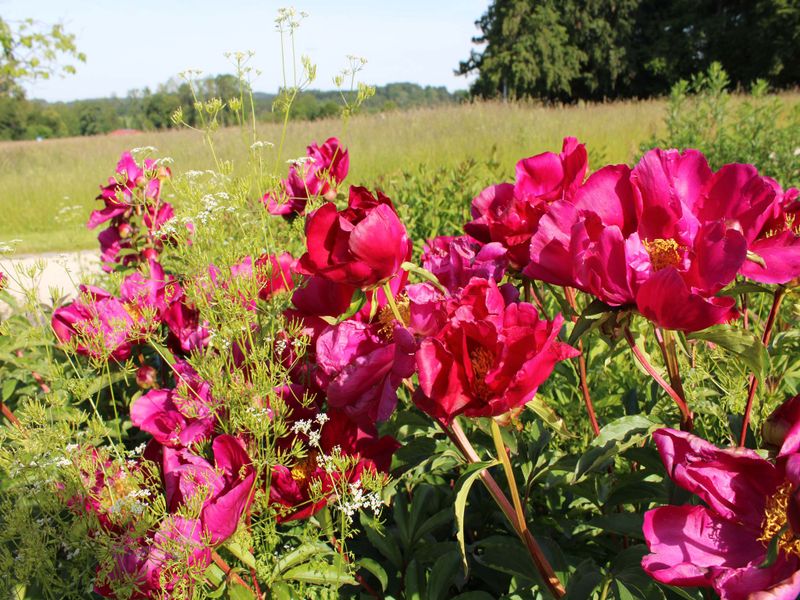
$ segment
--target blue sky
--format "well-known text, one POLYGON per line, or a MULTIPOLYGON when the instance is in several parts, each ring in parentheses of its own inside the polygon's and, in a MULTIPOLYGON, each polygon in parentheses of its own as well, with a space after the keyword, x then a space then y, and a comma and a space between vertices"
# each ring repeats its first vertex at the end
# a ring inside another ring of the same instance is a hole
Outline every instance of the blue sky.
MULTIPOLYGON (((128 94, 129 90, 146 86, 153 88, 188 68, 201 69, 205 75, 232 72, 224 52, 251 50, 256 52, 252 65, 263 72, 252 84, 257 91, 275 91, 280 83, 280 42, 273 23, 279 7, 292 6, 285 0, 136 0, 125 2, 105 0, 0 0, 0 15, 8 21, 31 17, 46 23, 62 22, 68 30, 76 35, 78 48, 87 55, 87 63, 78 66, 78 75, 27 84, 28 96, 54 101, 128 94)), ((309 14, 297 32, 297 53, 309 55, 319 68, 315 88, 332 89, 332 78, 345 66, 347 54, 365 57, 368 61, 360 78, 373 85, 406 80, 424 85, 443 85, 451 90, 467 88, 469 81, 452 73, 459 61, 469 57, 472 36, 478 33, 473 23, 485 12, 490 0, 427 0, 379 1, 357 0, 298 0, 293 6, 309 14)))

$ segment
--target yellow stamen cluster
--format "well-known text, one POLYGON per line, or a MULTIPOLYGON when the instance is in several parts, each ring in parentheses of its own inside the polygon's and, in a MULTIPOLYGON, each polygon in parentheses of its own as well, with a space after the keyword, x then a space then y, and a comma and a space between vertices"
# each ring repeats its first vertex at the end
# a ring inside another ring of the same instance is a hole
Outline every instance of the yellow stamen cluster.
MULTIPOLYGON (((768 546, 771 541, 787 524, 787 510, 792 490, 791 482, 784 482, 767 501, 762 526, 762 535, 757 539, 768 546)), ((800 540, 789 527, 781 536, 777 547, 787 555, 794 555, 800 558, 800 540)))
MULTIPOLYGON (((377 321, 380 326, 378 330, 378 335, 386 341, 392 341, 394 326, 397 321, 396 317, 390 305, 386 304, 377 314, 377 321)), ((396 305, 404 324, 408 324, 410 317, 410 302, 407 295, 401 294, 395 300, 396 305)))
POLYGON ((311 451, 305 458, 300 461, 291 469, 290 473, 292 478, 299 483, 306 482, 317 468, 317 451, 311 451))
POLYGON ((681 263, 681 251, 682 247, 673 239, 655 239, 651 240, 644 240, 643 244, 650 257, 653 268, 657 271, 670 266, 674 267, 681 263))
POLYGON ((489 388, 485 380, 486 375, 494 364, 494 355, 487 348, 479 347, 468 353, 474 376, 473 388, 477 397, 482 400, 487 400, 491 393, 489 388))

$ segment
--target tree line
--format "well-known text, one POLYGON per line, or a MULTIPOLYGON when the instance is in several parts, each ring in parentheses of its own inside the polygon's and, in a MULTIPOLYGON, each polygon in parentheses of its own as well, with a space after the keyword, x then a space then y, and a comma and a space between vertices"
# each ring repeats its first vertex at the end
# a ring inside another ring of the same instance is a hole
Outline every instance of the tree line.
MULTIPOLYGON (((104 134, 118 129, 158 130, 176 127, 171 118, 176 109, 181 108, 184 121, 190 125, 199 125, 195 105, 195 96, 201 99, 220 98, 223 102, 240 96, 239 80, 234 75, 220 75, 194 82, 195 90, 194 95, 188 83, 170 82, 153 91, 147 88, 130 91, 127 96, 64 102, 48 102, 28 99, 21 95, 0 95, 0 140, 16 140, 104 134)), ((451 93, 444 87, 422 86, 410 83, 393 83, 375 88, 375 95, 362 107, 365 112, 377 112, 457 102, 464 99, 465 93, 451 93)), ((298 94, 292 106, 290 117, 297 120, 314 120, 339 115, 342 105, 339 91, 304 90, 298 94)), ((276 94, 254 92, 253 97, 257 120, 265 122, 282 120, 283 115, 273 110, 276 94)), ((234 124, 234 115, 228 111, 222 111, 218 119, 223 126, 234 124)))
POLYGON ((459 65, 458 73, 478 75, 471 88, 472 94, 482 97, 532 98, 566 102, 581 99, 596 100, 663 95, 678 81, 705 70, 715 61, 721 64, 735 85, 745 86, 762 77, 777 89, 800 84, 800 0, 493 0, 486 12, 475 24, 481 32, 472 41, 479 46, 459 65))

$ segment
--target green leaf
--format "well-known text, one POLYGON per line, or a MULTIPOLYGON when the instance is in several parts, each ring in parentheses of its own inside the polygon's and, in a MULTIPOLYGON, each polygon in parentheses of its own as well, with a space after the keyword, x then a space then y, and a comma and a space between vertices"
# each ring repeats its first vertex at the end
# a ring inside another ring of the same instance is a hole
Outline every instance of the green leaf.
MULTIPOLYGON (((302 544, 297 548, 282 557, 276 564, 273 570, 273 576, 276 578, 280 574, 297 565, 308 561, 315 557, 334 554, 334 551, 326 544, 319 542, 308 542, 302 544)), ((230 541, 225 545, 230 549, 230 541)), ((255 559, 253 559, 253 565, 247 565, 255 567, 255 559)), ((234 553, 237 557, 240 555, 234 553)))
POLYGON ((480 475, 482 471, 500 463, 495 460, 488 462, 480 462, 471 464, 464 470, 455 487, 455 501, 454 506, 457 529, 457 538, 463 561, 465 573, 468 573, 468 565, 465 547, 464 528, 464 513, 469 492, 474 482, 480 475))
POLYGON ((767 268, 766 263, 762 257, 756 253, 748 249, 746 256, 747 260, 754 262, 763 268, 767 268))
POLYGON ((602 428, 599 435, 593 440, 585 453, 578 458, 574 473, 574 482, 580 481, 590 472, 603 468, 610 459, 629 448, 639 444, 659 425, 641 415, 630 415, 618 419, 608 424, 602 428))
POLYGON ((603 580, 603 576, 595 563, 588 559, 579 564, 567 585, 565 600, 584 600, 592 597, 592 592, 597 589, 603 580))
POLYGON ((366 570, 373 575, 377 579, 381 586, 382 591, 386 591, 388 584, 388 576, 384 568, 376 561, 367 557, 362 557, 354 563, 357 568, 366 570))
POLYGON ((453 597, 452 600, 493 600, 496 598, 489 593, 482 591, 468 591, 453 597))
POLYGON ((445 295, 449 295, 449 291, 442 285, 434 274, 427 270, 413 263, 405 261, 401 264, 401 268, 409 273, 413 273, 422 279, 430 283, 445 295))
POLYGON ((171 366, 175 365, 177 361, 171 351, 167 348, 161 344, 150 338, 149 342, 150 344, 162 358, 171 366))
POLYGON ((239 544, 229 540, 223 545, 245 565, 250 568, 256 569, 256 563, 255 558, 250 551, 243 547, 239 544))
POLYGON ((354 585, 358 583, 347 571, 343 570, 335 565, 327 564, 313 564, 305 563, 284 573, 282 577, 285 580, 292 580, 307 583, 321 585, 354 585))
POLYGON ((2 390, 2 398, 4 402, 9 400, 14 392, 19 382, 15 379, 8 379, 3 383, 2 390))
POLYGON ((386 536, 379 532, 377 523, 372 519, 362 512, 360 520, 363 529, 370 543, 399 571, 402 567, 403 561, 402 553, 396 542, 392 537, 386 536))
POLYGON ((228 587, 228 596, 229 600, 255 600, 255 597, 253 593, 245 587, 232 581, 228 587))
POLYGON ((568 430, 565 422, 546 402, 542 397, 537 395, 531 401, 526 404, 527 408, 533 410, 541 420, 561 436, 567 438, 572 438, 577 437, 568 430))
POLYGON ((736 296, 749 293, 773 293, 772 290, 767 287, 747 281, 743 281, 735 284, 719 292, 718 294, 724 296, 736 296))
POLYGON ((586 333, 597 328, 611 316, 612 316, 613 308, 599 300, 595 299, 581 313, 573 328, 568 341, 569 345, 573 345, 586 333))
POLYGON ((447 597, 447 593, 456 580, 462 565, 459 551, 453 551, 440 556, 435 563, 430 573, 427 584, 427 600, 443 600, 447 597))
POLYGON ((406 568, 404 580, 405 588, 405 600, 422 600, 421 589, 422 587, 420 579, 420 575, 417 560, 412 559, 406 568))
POLYGON ((335 324, 340 323, 350 318, 358 312, 366 303, 367 297, 363 290, 356 288, 351 300, 350 304, 345 312, 336 319, 335 324))
POLYGON ((768 356, 766 348, 759 337, 754 332, 734 328, 729 325, 716 325, 705 330, 686 334, 687 339, 697 339, 715 343, 738 356, 745 362, 758 379, 762 379, 768 360, 768 356))

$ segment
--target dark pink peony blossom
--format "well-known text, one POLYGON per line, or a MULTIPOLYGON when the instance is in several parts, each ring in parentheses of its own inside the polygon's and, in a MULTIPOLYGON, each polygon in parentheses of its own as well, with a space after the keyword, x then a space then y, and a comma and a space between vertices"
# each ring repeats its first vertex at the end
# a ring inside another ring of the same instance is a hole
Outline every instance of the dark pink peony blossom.
POLYGON ((193 351, 205 348, 210 340, 209 323, 201 320, 198 309, 189 301, 180 284, 171 281, 165 286, 164 293, 166 308, 162 315, 162 321, 167 325, 169 332, 167 339, 170 349, 177 353, 183 353, 187 354, 193 351))
POLYGON ((294 284, 292 276, 295 261, 289 252, 284 252, 278 255, 270 254, 264 254, 256 259, 255 264, 256 276, 260 284, 259 297, 263 300, 267 300, 277 293, 284 291, 290 291, 294 288, 294 284))
POLYGON ((321 147, 314 143, 307 147, 307 160, 302 164, 293 164, 290 168, 288 178, 282 181, 277 192, 266 194, 262 200, 271 214, 278 215, 303 214, 308 200, 320 196, 327 200, 333 200, 336 196, 339 186, 345 178, 349 169, 349 155, 347 150, 342 148, 338 139, 332 136, 321 147))
POLYGON ((570 199, 582 182, 588 167, 586 148, 573 137, 563 139, 562 152, 558 154, 547 152, 522 160, 517 164, 515 184, 503 183, 488 187, 472 201, 472 220, 463 227, 466 233, 482 243, 498 242, 508 249, 508 260, 513 269, 523 269, 529 260, 529 248, 531 237, 536 230, 539 220, 551 202, 570 199))
POLYGON ((762 426, 762 432, 764 443, 773 449, 780 449, 781 455, 800 452, 800 393, 794 397, 784 402, 771 413, 762 426))
POLYGON ((135 378, 138 386, 142 389, 152 389, 156 387, 158 383, 158 373, 156 369, 149 365, 142 365, 137 369, 135 378))
POLYGON ((447 236, 440 236, 427 242, 423 248, 422 266, 436 276, 440 283, 452 293, 456 293, 468 283, 472 277, 491 279, 499 282, 503 278, 507 264, 507 249, 498 242, 480 244, 466 236, 453 237, 447 236))
POLYGON ((241 441, 233 436, 225 434, 215 437, 212 443, 214 464, 186 449, 177 450, 167 447, 162 448, 162 468, 168 511, 173 512, 194 502, 199 503, 202 532, 208 536, 212 545, 219 545, 235 533, 241 518, 252 502, 255 477, 255 469, 241 441))
POLYGON ((411 258, 412 246, 405 228, 397 216, 391 200, 379 192, 374 196, 365 188, 351 187, 348 208, 338 212, 333 203, 326 203, 308 216, 306 221, 307 251, 298 261, 297 270, 305 275, 317 275, 335 282, 365 289, 378 286, 399 274, 401 263, 411 258))
POLYGON ((547 378, 558 361, 575 356, 579 353, 569 346, 555 340, 562 323, 560 315, 552 322, 541 320, 535 308, 527 303, 508 302, 494 281, 474 279, 464 289, 460 296, 451 300, 450 319, 438 333, 422 341, 416 356, 420 385, 413 399, 419 408, 433 417, 449 424, 459 413, 472 417, 500 415, 523 406, 533 398, 538 388, 547 378))
MULTIPOLYGON (((746 228, 745 233, 748 240, 748 249, 758 257, 759 262, 752 260, 745 261, 741 271, 744 276, 763 283, 785 284, 800 277, 800 190, 792 188, 784 192, 776 182, 765 177, 775 192, 775 200, 772 204, 770 218, 762 224, 761 219, 753 219, 756 225, 746 228), (757 225, 761 225, 760 229, 756 232, 757 225)), ((756 210, 762 207, 757 205, 756 210)))
POLYGON ((135 322, 127 305, 104 290, 96 287, 80 285, 81 296, 72 303, 54 311, 51 323, 54 332, 59 341, 64 344, 71 343, 79 354, 101 359, 125 360, 130 357, 132 344, 138 337, 135 322))
POLYGON ((664 328, 693 331, 728 321, 738 316, 733 298, 715 295, 733 280, 745 260, 748 240, 723 213, 713 214, 712 207, 722 206, 732 198, 758 206, 765 187, 755 180, 744 185, 734 184, 743 165, 728 165, 715 174, 710 169, 703 155, 697 151, 653 150, 646 154, 632 171, 624 165, 606 167, 594 173, 569 201, 556 202, 542 218, 530 246, 530 262, 524 272, 526 276, 558 285, 570 285, 593 295, 609 305, 636 307, 642 315, 664 328))
POLYGON ((642 565, 645 571, 658 581, 672 585, 713 587, 723 600, 794 600, 800 593, 800 541, 795 537, 800 525, 800 511, 798 454, 787 455, 774 464, 745 448, 720 449, 689 433, 661 428, 652 434, 668 473, 675 483, 700 497, 706 505, 665 506, 645 512, 643 532, 651 553, 643 558, 642 565), (775 536, 779 536, 777 561, 764 567, 768 545, 775 536))
POLYGON ((179 584, 184 585, 188 583, 189 571, 198 577, 211 562, 211 550, 203 544, 202 531, 199 520, 170 515, 162 521, 152 535, 152 541, 125 535, 120 538, 119 547, 115 549, 117 566, 108 573, 98 573, 94 592, 106 598, 123 598, 134 600, 162 597, 175 589, 179 584), (117 596, 116 589, 126 591, 123 595, 117 596), (128 593, 133 587, 133 594, 128 593))
POLYGON ((279 465, 273 468, 269 493, 270 503, 279 508, 278 521, 283 522, 307 518, 318 512, 334 498, 333 485, 343 477, 350 483, 357 483, 366 469, 374 473, 387 473, 390 466, 392 454, 400 447, 396 440, 389 436, 380 437, 374 427, 353 422, 342 412, 330 410, 321 426, 319 443, 311 448, 306 456, 293 465, 279 465), (355 464, 345 473, 338 473, 324 467, 335 453, 352 458, 355 464), (319 482, 321 497, 310 497, 313 482, 319 482))
POLYGON ((401 327, 391 330, 392 338, 390 342, 382 338, 377 328, 357 321, 348 320, 327 329, 317 338, 315 355, 318 367, 319 387, 326 392, 329 406, 341 410, 354 420, 365 419, 369 422, 384 421, 392 414, 397 402, 396 391, 404 379, 412 375, 414 371, 414 353, 416 345, 411 334, 401 327))
POLYGON ((135 426, 149 433, 161 444, 174 448, 188 447, 196 442, 209 439, 214 430, 217 420, 215 401, 211 395, 210 384, 202 380, 188 363, 179 360, 172 367, 176 383, 175 388, 151 390, 134 401, 130 409, 131 422, 135 426))

